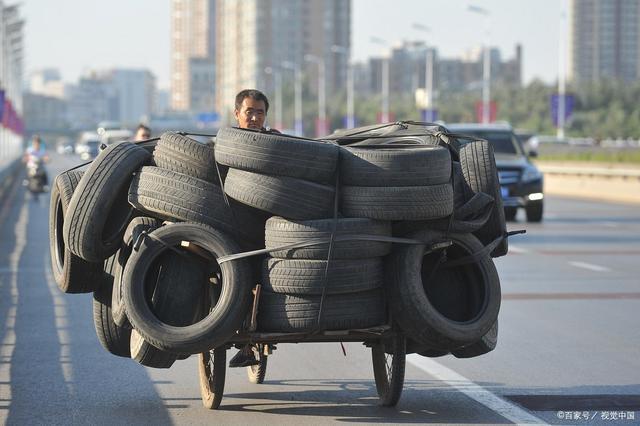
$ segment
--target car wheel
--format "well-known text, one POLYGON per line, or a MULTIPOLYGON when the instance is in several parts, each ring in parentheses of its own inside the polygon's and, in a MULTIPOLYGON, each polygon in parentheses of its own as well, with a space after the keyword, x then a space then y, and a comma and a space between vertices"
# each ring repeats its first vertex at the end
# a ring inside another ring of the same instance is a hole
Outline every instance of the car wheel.
POLYGON ((541 222, 543 214, 543 202, 537 202, 530 204, 526 207, 526 212, 527 222, 541 222))

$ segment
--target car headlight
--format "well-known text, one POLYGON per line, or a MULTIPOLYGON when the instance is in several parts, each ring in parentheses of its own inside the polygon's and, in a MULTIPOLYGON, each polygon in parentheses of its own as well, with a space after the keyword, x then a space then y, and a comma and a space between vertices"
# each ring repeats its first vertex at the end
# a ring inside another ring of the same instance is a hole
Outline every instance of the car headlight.
POLYGON ((532 166, 530 166, 525 169, 522 175, 522 181, 526 181, 525 182, 537 180, 542 178, 542 174, 540 172, 536 167, 532 166))

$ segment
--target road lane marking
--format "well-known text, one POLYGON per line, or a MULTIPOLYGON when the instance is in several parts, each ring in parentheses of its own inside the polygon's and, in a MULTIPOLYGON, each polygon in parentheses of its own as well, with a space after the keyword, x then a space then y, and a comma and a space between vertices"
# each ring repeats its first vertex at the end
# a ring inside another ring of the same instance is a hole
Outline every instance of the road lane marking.
POLYGON ((569 264, 575 267, 581 268, 593 271, 600 272, 608 272, 612 271, 610 269, 606 267, 579 261, 570 261, 569 264))
POLYGON ((514 254, 523 254, 530 253, 530 251, 526 249, 522 248, 518 246, 515 246, 511 244, 509 244, 508 249, 508 251, 513 253, 514 254))
POLYGON ((544 421, 516 405, 493 393, 456 372, 433 360, 416 354, 407 355, 407 360, 413 365, 435 378, 441 381, 503 417, 517 424, 548 424, 548 422, 544 421))
POLYGON ((593 292, 591 293, 505 293, 502 294, 502 299, 505 300, 631 300, 640 299, 640 292, 601 293, 597 293, 593 292))
MULTIPOLYGON (((20 210, 19 215, 14 227, 15 241, 13 250, 9 257, 10 278, 7 283, 10 287, 11 302, 4 301, 8 306, 7 315, 5 326, 9 326, 3 339, 0 355, 10 361, 1 363, 0 368, 0 381, 6 384, 2 392, 3 398, 10 402, 13 396, 12 392, 11 361, 14 355, 16 339, 15 323, 16 321, 19 297, 18 274, 20 261, 27 244, 27 227, 29 219, 29 211, 25 192, 25 199, 20 210)), ((4 284, 0 278, 0 286, 4 284)))
POLYGON ((63 293, 61 293, 54 279, 50 259, 50 254, 46 250, 43 260, 45 276, 48 289, 52 297, 52 301, 54 306, 54 320, 57 332, 58 342, 60 346, 59 354, 59 361, 65 382, 69 395, 76 396, 73 366, 70 361, 71 355, 70 356, 71 349, 70 345, 71 339, 67 330, 67 308, 63 293))

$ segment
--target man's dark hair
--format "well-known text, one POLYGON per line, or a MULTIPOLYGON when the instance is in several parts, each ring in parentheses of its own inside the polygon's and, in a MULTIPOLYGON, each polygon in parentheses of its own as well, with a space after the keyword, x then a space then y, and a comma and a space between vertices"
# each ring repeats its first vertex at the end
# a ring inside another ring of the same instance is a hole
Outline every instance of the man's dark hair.
POLYGON ((149 127, 141 123, 140 123, 136 129, 136 133, 139 130, 143 130, 148 132, 151 133, 151 131, 149 127))
POLYGON ((242 103, 245 98, 250 98, 257 101, 263 101, 265 104, 265 113, 267 113, 269 109, 269 102, 267 98, 261 91, 254 89, 246 89, 241 91, 236 95, 235 102, 235 109, 240 111, 242 103))

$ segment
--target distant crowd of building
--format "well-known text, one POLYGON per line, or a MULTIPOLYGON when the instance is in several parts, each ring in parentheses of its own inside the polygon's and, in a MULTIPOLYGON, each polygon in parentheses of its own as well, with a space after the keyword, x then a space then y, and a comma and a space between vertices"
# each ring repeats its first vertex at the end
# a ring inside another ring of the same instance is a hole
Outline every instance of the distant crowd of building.
MULTIPOLYGON (((297 73, 305 88, 304 92, 316 97, 319 74, 318 62, 322 60, 327 97, 345 90, 349 69, 353 72, 356 96, 364 98, 381 93, 383 66, 387 61, 389 90, 393 96, 413 95, 419 88, 426 87, 428 57, 433 58, 432 75, 434 93, 449 91, 481 91, 483 76, 483 53, 480 47, 455 58, 440 57, 436 47, 418 39, 387 45, 378 57, 355 63, 351 61, 352 6, 350 0, 335 1, 315 0, 263 0, 256 2, 229 0, 171 0, 171 69, 169 90, 159 90, 153 72, 143 69, 116 69, 92 71, 73 84, 64 84, 56 69, 39 70, 30 75, 24 97, 24 112, 16 94, 12 94, 19 111, 25 113, 27 130, 92 129, 102 120, 117 121, 130 128, 140 122, 169 121, 182 118, 194 121, 203 127, 229 122, 235 93, 248 86, 264 90, 270 98, 275 98, 276 86, 292 87, 297 73)), ((578 83, 610 78, 631 81, 640 79, 640 1, 573 0, 571 4, 569 79, 578 83)), ((504 59, 498 49, 490 48, 491 83, 519 87, 522 83, 522 46, 516 45, 510 57, 504 59)))

